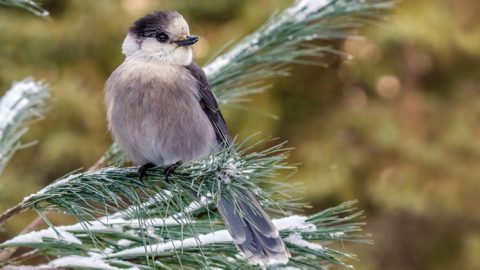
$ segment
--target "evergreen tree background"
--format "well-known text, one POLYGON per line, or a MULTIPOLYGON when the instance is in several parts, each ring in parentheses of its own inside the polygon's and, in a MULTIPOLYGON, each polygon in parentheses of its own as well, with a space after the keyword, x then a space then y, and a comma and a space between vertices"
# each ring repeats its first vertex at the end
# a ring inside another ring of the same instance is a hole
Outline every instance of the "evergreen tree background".
MULTIPOLYGON (((405 1, 399 4, 394 15, 381 28, 371 27, 364 33, 367 38, 362 40, 332 41, 332 45, 355 56, 351 62, 333 54, 321 60, 332 68, 295 66, 290 77, 274 80, 272 89, 253 98, 249 107, 257 107, 279 117, 275 121, 252 110, 242 111, 226 107, 226 116, 233 133, 243 139, 257 131, 289 140, 288 146, 297 147, 289 160, 302 163, 295 178, 306 183, 306 200, 315 204, 312 213, 351 199, 360 199, 360 208, 367 209, 368 230, 374 233, 375 245, 346 246, 361 256, 362 262, 354 263, 358 269, 474 269, 480 266, 477 254, 480 248, 479 218, 476 203, 480 187, 478 183, 480 147, 477 139, 479 131, 479 73, 480 23, 475 11, 480 9, 478 0, 405 1)), ((290 1, 262 1, 262 9, 256 1, 211 1, 207 4, 183 1, 163 1, 159 4, 152 1, 93 1, 44 1, 44 6, 51 12, 53 20, 42 20, 20 11, 0 9, 0 89, 9 89, 11 82, 29 75, 44 79, 52 85, 55 99, 47 118, 33 127, 25 140, 38 139, 38 144, 17 154, 1 176, 0 207, 6 209, 26 195, 35 192, 52 180, 80 167, 90 167, 110 143, 105 125, 101 90, 106 77, 123 60, 118 50, 125 30, 133 19, 151 10, 162 8, 179 9, 191 21, 195 21, 192 31, 205 37, 196 49, 197 59, 204 63, 230 40, 234 41, 254 30, 270 16, 272 11, 288 5, 290 1)), ((7 223, 1 241, 11 237, 33 218, 29 213, 7 223)))

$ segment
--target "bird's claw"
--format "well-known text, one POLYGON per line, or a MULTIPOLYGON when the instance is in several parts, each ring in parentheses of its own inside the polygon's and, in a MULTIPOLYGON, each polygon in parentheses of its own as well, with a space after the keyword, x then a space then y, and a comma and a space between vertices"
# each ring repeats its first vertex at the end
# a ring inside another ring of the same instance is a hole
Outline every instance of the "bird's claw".
POLYGON ((175 163, 167 166, 164 171, 165 177, 165 181, 168 182, 169 182, 169 176, 174 173, 177 168, 182 165, 182 161, 179 161, 175 163))
POLYGON ((139 180, 143 183, 143 178, 146 176, 148 176, 147 171, 151 168, 155 167, 155 165, 154 164, 149 162, 149 163, 144 164, 144 165, 139 167, 138 172, 139 176, 139 180))

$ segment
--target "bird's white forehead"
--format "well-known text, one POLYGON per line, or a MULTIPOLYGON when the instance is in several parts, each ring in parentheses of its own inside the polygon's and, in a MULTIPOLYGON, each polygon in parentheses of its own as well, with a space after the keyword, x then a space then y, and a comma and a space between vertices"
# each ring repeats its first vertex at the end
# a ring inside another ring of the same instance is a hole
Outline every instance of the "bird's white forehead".
POLYGON ((179 15, 180 16, 175 16, 169 24, 168 23, 167 31, 173 34, 182 35, 187 35, 190 33, 188 24, 187 23, 183 16, 179 15))

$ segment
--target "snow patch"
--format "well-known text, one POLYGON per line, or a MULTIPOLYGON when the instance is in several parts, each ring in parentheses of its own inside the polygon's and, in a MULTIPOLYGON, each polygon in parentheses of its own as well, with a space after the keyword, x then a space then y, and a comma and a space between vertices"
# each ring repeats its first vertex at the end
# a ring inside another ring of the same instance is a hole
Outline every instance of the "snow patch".
POLYGON ((319 244, 309 242, 303 239, 301 235, 296 233, 290 235, 284 239, 285 241, 286 242, 299 247, 311 249, 310 250, 320 251, 323 250, 323 247, 319 244))
POLYGON ((334 233, 329 233, 330 237, 335 238, 340 238, 346 235, 345 234, 344 232, 332 232, 334 233))
POLYGON ((83 243, 79 239, 69 232, 63 230, 59 227, 54 230, 51 228, 39 231, 35 231, 17 236, 3 243, 4 244, 10 244, 33 243, 44 243, 44 238, 48 238, 67 242, 69 243, 81 245, 83 243))
POLYGON ((119 246, 126 247, 131 245, 135 243, 134 241, 128 240, 126 239, 122 239, 117 242, 117 243, 119 246))
POLYGON ((295 21, 300 22, 298 21, 303 21, 311 15, 316 12, 323 8, 331 2, 332 1, 322 0, 297 0, 292 7, 287 10, 287 14, 292 15, 292 17, 295 21))
MULTIPOLYGON (((296 22, 300 22, 305 20, 325 7, 332 2, 328 0, 297 0, 292 6, 287 9, 268 24, 265 28, 265 35, 267 35, 279 28, 286 23, 296 22)), ((228 65, 235 65, 235 59, 244 53, 258 50, 259 38, 259 34, 257 33, 250 37, 249 37, 240 43, 234 48, 223 55, 218 57, 204 68, 207 77, 215 77, 228 65)), ((309 36, 307 40, 316 38, 315 36, 309 36)), ((293 38, 289 37, 290 41, 293 38)))
POLYGON ((36 100, 37 96, 39 97, 40 92, 46 89, 46 86, 42 83, 33 81, 32 79, 26 79, 19 82, 14 83, 10 89, 5 94, 0 101, 0 139, 3 139, 3 137, 9 127, 15 125, 16 121, 25 110, 33 106, 37 105, 40 100, 36 100))
POLYGON ((68 256, 56 259, 48 263, 48 265, 54 267, 77 267, 97 269, 106 270, 120 270, 120 268, 115 267, 111 266, 98 256, 93 256, 85 257, 73 255, 72 256, 68 256))
POLYGON ((4 127, 9 124, 12 120, 18 113, 22 109, 28 104, 28 99, 25 98, 27 95, 37 93, 43 88, 43 84, 33 82, 32 80, 25 80, 20 82, 14 83, 11 88, 3 97, 0 101, 0 114, 1 116, 0 127, 4 127))
MULTIPOLYGON (((216 243, 232 242, 233 240, 231 236, 227 230, 220 230, 211 233, 198 235, 197 237, 188 238, 181 240, 177 240, 155 244, 144 247, 144 246, 132 248, 115 253, 111 255, 112 257, 131 256, 137 256, 161 254, 163 252, 178 249, 193 247, 203 246, 216 243)), ((294 230, 311 231, 316 229, 315 225, 306 221, 306 217, 296 215, 283 218, 271 220, 279 231, 288 230, 294 230)))
POLYGON ((145 246, 138 247, 126 250, 112 254, 111 257, 132 256, 150 254, 152 255, 176 249, 180 249, 184 248, 195 247, 216 243, 233 242, 232 238, 227 230, 221 230, 206 234, 201 234, 196 237, 188 238, 182 240, 178 240, 157 244, 145 246))
MULTIPOLYGON (((201 196, 199 201, 194 201, 189 204, 178 216, 182 216, 183 215, 186 213, 191 213, 211 203, 211 200, 204 196, 201 196)), ((207 194, 210 195, 212 194, 207 194)))
POLYGON ((37 196, 44 194, 49 190, 55 187, 62 185, 75 178, 78 177, 79 174, 72 174, 51 184, 47 186, 35 193, 29 195, 23 198, 22 204, 37 196))
POLYGON ((295 230, 310 231, 314 231, 317 229, 315 225, 306 221, 307 217, 297 215, 294 215, 286 217, 279 219, 274 219, 273 222, 276 227, 279 231, 288 230, 295 230))
MULTIPOLYGON (((25 203, 35 197, 45 194, 45 193, 53 188, 61 186, 66 184, 73 179, 77 178, 82 175, 86 177, 87 176, 91 175, 98 174, 98 172, 93 171, 91 172, 79 173, 75 174, 71 174, 61 179, 60 179, 49 185, 37 192, 27 196, 23 199, 22 203, 25 203)), ((105 169, 101 172, 104 173, 109 173, 110 171, 114 171, 118 169, 119 168, 111 167, 106 169, 105 169)))

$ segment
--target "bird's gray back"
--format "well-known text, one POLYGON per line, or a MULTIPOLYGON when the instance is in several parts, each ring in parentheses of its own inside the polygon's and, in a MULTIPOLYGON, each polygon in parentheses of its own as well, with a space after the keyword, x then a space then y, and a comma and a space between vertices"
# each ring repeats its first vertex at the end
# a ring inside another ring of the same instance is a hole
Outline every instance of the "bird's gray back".
POLYGON ((143 164, 151 162, 157 165, 166 165, 181 161, 186 162, 211 153, 218 148, 215 133, 209 120, 200 106, 196 79, 182 66, 168 65, 151 62, 128 59, 114 71, 106 83, 106 93, 105 100, 107 107, 107 114, 109 125, 115 140, 121 147, 129 159, 138 164, 143 164))

